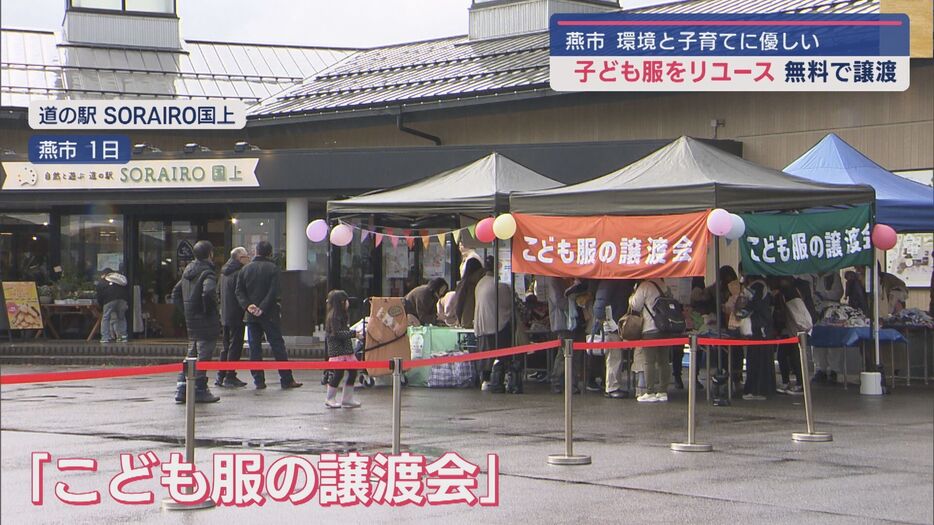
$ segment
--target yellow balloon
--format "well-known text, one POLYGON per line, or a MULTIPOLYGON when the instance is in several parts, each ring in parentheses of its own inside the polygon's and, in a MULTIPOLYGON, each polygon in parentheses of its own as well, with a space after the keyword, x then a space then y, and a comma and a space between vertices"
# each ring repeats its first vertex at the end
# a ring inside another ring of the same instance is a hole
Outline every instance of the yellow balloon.
POLYGON ((517 226, 514 217, 509 213, 499 215, 494 221, 493 226, 493 231, 497 238, 504 240, 511 239, 515 234, 517 226))

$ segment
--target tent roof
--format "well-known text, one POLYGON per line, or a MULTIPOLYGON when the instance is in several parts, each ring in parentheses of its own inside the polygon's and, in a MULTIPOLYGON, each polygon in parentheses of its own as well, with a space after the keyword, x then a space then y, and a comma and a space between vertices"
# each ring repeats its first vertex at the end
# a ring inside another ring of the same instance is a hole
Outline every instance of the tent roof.
POLYGON ((689 137, 681 137, 670 144, 634 163, 598 178, 578 184, 550 190, 517 193, 510 197, 512 211, 548 215, 660 214, 689 212, 719 207, 733 212, 796 209, 872 202, 874 196, 873 189, 865 186, 844 186, 818 183, 755 164, 689 137))
POLYGON ((498 153, 493 153, 470 163, 438 174, 423 180, 399 187, 342 200, 328 202, 328 212, 334 214, 377 213, 414 214, 423 215, 439 213, 461 213, 465 212, 494 213, 498 203, 507 208, 509 194, 516 191, 527 191, 558 187, 561 183, 537 173, 498 153))
POLYGON ((891 173, 875 163, 835 134, 831 133, 784 169, 788 173, 814 181, 835 184, 864 184, 872 186, 876 193, 876 221, 891 226, 897 231, 930 232, 934 227, 934 188, 910 180, 891 173))

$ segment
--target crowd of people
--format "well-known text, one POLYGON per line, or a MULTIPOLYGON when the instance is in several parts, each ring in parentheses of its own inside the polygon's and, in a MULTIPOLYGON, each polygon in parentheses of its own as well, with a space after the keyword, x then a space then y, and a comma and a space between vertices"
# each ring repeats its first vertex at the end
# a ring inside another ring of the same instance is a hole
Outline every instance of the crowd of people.
MULTIPOLYGON (((445 280, 437 277, 411 290, 402 300, 410 325, 441 325, 474 331, 477 352, 527 341, 534 333, 549 338, 614 342, 624 337, 621 317, 636 316, 636 339, 651 340, 683 335, 687 332, 762 340, 789 336, 808 331, 837 306, 868 316, 870 311, 863 269, 822 274, 782 277, 746 276, 727 265, 719 268, 717 282, 707 286, 702 278, 627 280, 578 280, 535 275, 527 296, 520 300, 508 285, 498 280, 493 257, 482 258, 471 250, 462 249, 461 277, 452 291, 445 280)), ((289 360, 279 324, 279 267, 271 260, 272 246, 264 241, 257 244, 252 259, 244 247, 234 248, 218 275, 213 263, 213 246, 206 240, 194 245, 195 260, 186 267, 172 294, 174 303, 183 307, 190 344, 188 354, 203 360, 212 359, 219 337, 222 341, 221 361, 239 361, 246 329, 250 361, 261 360, 264 337, 277 361, 289 360)), ((684 346, 643 346, 632 351, 609 350, 591 355, 574 352, 574 388, 599 391, 612 400, 633 397, 640 403, 667 402, 670 385, 683 390, 682 365, 684 346), (623 373, 628 369, 636 375, 624 386, 623 373)), ((732 347, 708 358, 717 365, 713 380, 715 403, 726 404, 725 388, 742 393, 743 400, 763 400, 775 393, 793 395, 801 393, 804 378, 797 345, 732 347), (776 350, 781 381, 777 384, 774 363, 776 350)), ((365 333, 350 329, 350 298, 343 290, 331 290, 326 300, 325 343, 330 362, 355 361, 365 333)), ((486 391, 521 393, 523 372, 519 358, 479 361, 478 381, 486 391), (505 383, 510 370, 513 384, 505 383)), ((353 399, 357 372, 336 370, 327 375, 325 405, 329 408, 356 408, 361 405, 353 399)), ((904 308, 908 293, 904 283, 889 274, 882 274, 881 312, 883 316, 904 308)), ((126 302, 119 274, 102 278, 98 295, 104 309, 117 319, 126 302)), ((814 381, 834 383, 840 370, 835 354, 824 348, 813 349, 814 381)), ((530 374, 529 379, 550 382, 552 393, 562 393, 565 385, 563 353, 556 352, 550 372, 530 374)), ((214 402, 220 399, 209 390, 206 372, 198 371, 195 388, 195 402, 214 402)), ((234 388, 247 386, 234 371, 218 371, 215 386, 234 388)), ((126 326, 106 321, 102 338, 125 338, 126 326)), ((282 389, 300 388, 289 369, 278 371, 282 389)), ((253 385, 258 389, 267 388, 263 370, 252 370, 253 385)), ((184 373, 179 375, 176 402, 187 399, 184 373)))

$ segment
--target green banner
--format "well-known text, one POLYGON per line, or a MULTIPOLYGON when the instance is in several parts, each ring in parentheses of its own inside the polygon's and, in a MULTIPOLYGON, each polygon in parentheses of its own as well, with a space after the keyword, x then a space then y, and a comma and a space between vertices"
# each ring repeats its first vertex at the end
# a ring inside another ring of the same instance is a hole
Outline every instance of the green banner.
POLYGON ((869 206, 858 206, 846 210, 818 213, 796 214, 740 214, 746 225, 745 233, 740 239, 741 260, 744 273, 752 275, 798 275, 831 271, 851 266, 871 265, 872 259, 871 232, 871 211, 869 206))

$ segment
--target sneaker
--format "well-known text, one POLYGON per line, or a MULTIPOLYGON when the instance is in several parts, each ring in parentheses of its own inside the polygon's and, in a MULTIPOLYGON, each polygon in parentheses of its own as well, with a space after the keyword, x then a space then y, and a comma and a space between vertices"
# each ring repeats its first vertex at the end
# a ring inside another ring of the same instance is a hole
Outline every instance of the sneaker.
POLYGON ((344 402, 339 405, 343 408, 352 409, 361 407, 361 403, 359 402, 354 401, 350 401, 348 402, 344 402))
POLYGON ((656 394, 655 395, 655 401, 658 402, 668 402, 668 397, 667 393, 658 393, 656 394))
POLYGON ((790 395, 790 385, 786 383, 787 384, 778 385, 776 388, 776 393, 786 395, 790 395))
POLYGON ((743 400, 752 401, 763 401, 767 399, 765 396, 758 395, 752 394, 744 394, 742 397, 743 400))
POLYGON ((128 338, 126 337, 118 337, 117 340, 118 343, 126 343, 128 342, 128 338))
POLYGON ((656 394, 646 393, 639 396, 636 400, 641 403, 653 403, 658 401, 658 398, 656 394))
POLYGON ((292 382, 287 383, 280 385, 283 390, 299 388, 299 387, 303 386, 303 383, 297 382, 293 380, 292 382))
POLYGON ((327 408, 332 409, 338 409, 342 408, 342 406, 341 402, 335 399, 336 400, 326 400, 324 404, 327 408))
POLYGON ((589 392, 599 392, 603 390, 603 388, 595 381, 587 382, 586 389, 589 392))
POLYGON ((108 344, 113 343, 113 340, 103 340, 103 339, 99 342, 102 344, 108 344))
POLYGON ((803 395, 803 389, 800 384, 794 383, 796 384, 789 384, 785 392, 790 395, 803 395))

